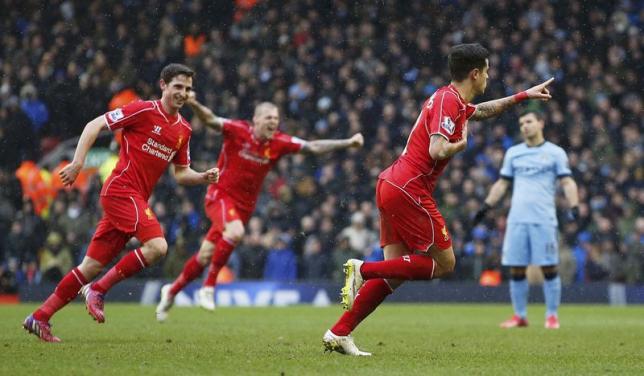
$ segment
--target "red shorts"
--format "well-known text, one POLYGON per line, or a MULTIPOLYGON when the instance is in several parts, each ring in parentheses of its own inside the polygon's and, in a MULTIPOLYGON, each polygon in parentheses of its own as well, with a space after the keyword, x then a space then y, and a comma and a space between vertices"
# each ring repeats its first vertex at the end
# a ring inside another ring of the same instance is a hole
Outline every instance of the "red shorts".
POLYGON ((431 197, 417 200, 401 188, 387 181, 379 179, 376 188, 376 203, 380 212, 380 237, 381 247, 391 244, 404 243, 410 250, 426 252, 433 245, 442 250, 450 248, 452 243, 443 218, 431 197))
POLYGON ((164 237, 163 231, 152 210, 142 198, 132 196, 128 197, 100 196, 100 201, 104 214, 98 224, 94 235, 88 247, 87 255, 105 265, 109 264, 121 251, 131 238, 135 237, 142 243, 157 237, 164 237))
POLYGON ((241 220, 244 225, 249 221, 253 211, 240 209, 238 204, 223 191, 219 189, 206 197, 205 202, 205 210, 207 217, 211 220, 211 225, 206 235, 205 239, 213 243, 217 243, 223 232, 226 224, 235 220, 241 220))

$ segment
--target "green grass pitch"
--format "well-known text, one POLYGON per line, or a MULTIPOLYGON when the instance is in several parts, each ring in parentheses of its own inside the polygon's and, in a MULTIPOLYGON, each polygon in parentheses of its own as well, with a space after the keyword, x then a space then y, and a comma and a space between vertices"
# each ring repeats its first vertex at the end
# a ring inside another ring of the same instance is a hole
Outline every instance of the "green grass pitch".
POLYGON ((93 322, 80 304, 74 304, 61 311, 53 320, 53 332, 64 340, 63 344, 46 344, 21 329, 21 322, 35 305, 0 306, 0 373, 8 375, 44 374, 67 375, 132 375, 136 374, 163 375, 203 374, 216 375, 414 375, 442 374, 461 375, 606 375, 644 374, 644 307, 613 308, 605 306, 563 305, 560 314, 562 329, 554 331, 543 329, 543 306, 530 306, 530 327, 526 329, 502 330, 497 325, 511 313, 509 305, 384 304, 353 333, 357 344, 363 350, 374 352, 374 357, 356 358, 323 352, 321 337, 342 311, 338 306, 319 308, 304 306, 281 308, 220 308, 214 314, 194 308, 175 308, 166 324, 158 324, 154 318, 154 307, 108 303, 106 307, 107 323, 100 325, 93 322))

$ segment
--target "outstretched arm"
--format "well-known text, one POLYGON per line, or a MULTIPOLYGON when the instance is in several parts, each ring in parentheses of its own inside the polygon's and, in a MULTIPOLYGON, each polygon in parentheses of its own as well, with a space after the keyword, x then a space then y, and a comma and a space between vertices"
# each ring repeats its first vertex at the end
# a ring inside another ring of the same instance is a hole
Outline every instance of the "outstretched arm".
POLYGON ((184 185, 192 185, 205 184, 216 183, 219 178, 219 168, 213 168, 203 172, 198 172, 187 166, 174 165, 173 173, 176 180, 179 184, 184 185))
POLYGON ((186 103, 190 106, 202 123, 216 131, 219 132, 223 129, 223 119, 217 116, 207 107, 198 102, 195 95, 193 90, 189 95, 188 99, 186 103))
POLYGON ((554 81, 554 77, 550 79, 540 84, 530 88, 525 91, 506 97, 477 104, 475 113, 470 117, 474 120, 482 120, 497 116, 514 105, 526 99, 537 99, 546 101, 552 98, 547 87, 549 85, 554 81))
POLYGON ((358 133, 347 139, 333 140, 321 140, 309 141, 304 144, 300 152, 315 154, 316 155, 326 153, 331 151, 353 147, 362 147, 364 144, 364 139, 361 133, 358 133))
POLYGON ((72 162, 64 167, 59 173, 62 181, 65 186, 71 186, 76 179, 84 164, 85 159, 88 152, 93 145, 102 129, 106 128, 107 122, 106 124, 105 116, 101 115, 88 123, 83 130, 78 142, 72 162))

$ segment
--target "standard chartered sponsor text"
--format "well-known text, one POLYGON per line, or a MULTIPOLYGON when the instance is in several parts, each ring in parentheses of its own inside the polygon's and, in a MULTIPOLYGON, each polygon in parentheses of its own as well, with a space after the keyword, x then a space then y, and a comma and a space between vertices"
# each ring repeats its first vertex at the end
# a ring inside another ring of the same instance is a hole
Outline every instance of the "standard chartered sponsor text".
POLYGON ((159 158, 165 161, 171 161, 175 154, 175 151, 171 148, 163 144, 157 142, 151 138, 148 138, 147 143, 142 145, 142 150, 147 153, 159 158))

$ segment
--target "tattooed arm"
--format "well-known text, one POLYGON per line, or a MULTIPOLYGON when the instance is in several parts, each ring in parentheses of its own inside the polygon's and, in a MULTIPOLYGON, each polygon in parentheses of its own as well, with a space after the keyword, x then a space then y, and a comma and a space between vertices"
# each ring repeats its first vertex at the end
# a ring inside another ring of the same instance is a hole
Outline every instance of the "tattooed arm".
POLYGON ((552 98, 547 88, 553 81, 554 77, 544 82, 514 95, 481 103, 476 105, 476 110, 470 119, 477 120, 482 120, 497 116, 519 102, 528 99, 538 99, 546 101, 552 98))

